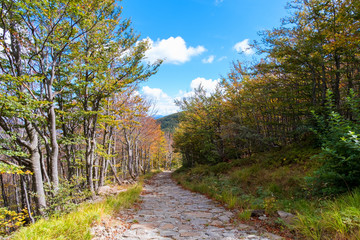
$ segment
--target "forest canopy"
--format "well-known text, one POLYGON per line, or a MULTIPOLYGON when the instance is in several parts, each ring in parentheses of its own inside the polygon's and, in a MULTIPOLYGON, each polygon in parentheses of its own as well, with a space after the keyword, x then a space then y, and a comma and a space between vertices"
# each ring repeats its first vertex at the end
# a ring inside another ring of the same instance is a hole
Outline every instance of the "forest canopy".
POLYGON ((137 85, 156 73, 161 61, 151 64, 144 60, 148 45, 146 41, 139 41, 139 35, 132 29, 130 20, 122 16, 121 1, 109 0, 64 1, 60 0, 41 1, 9 1, 5 0, 1 2, 0 23, 0 178, 4 224, 0 225, 2 233, 8 231, 26 222, 33 221, 35 216, 67 211, 67 204, 77 203, 96 193, 99 188, 106 183, 116 182, 121 183, 126 178, 136 179, 139 174, 161 166, 171 166, 172 154, 168 154, 169 140, 161 130, 159 124, 149 114, 150 102, 135 93, 137 85), (15 223, 11 218, 18 213, 21 220, 15 223))
POLYGON ((323 166, 318 173, 323 191, 342 192, 360 185, 359 150, 358 142, 359 128, 359 117, 358 113, 360 78, 360 2, 353 0, 340 0, 328 1, 322 0, 300 1, 295 0, 288 3, 289 16, 283 19, 281 27, 261 32, 262 40, 252 45, 263 58, 252 64, 234 61, 228 75, 223 77, 215 93, 209 95, 200 87, 193 96, 177 102, 181 108, 180 123, 175 133, 174 139, 177 152, 181 152, 184 166, 194 166, 198 164, 215 164, 250 156, 255 153, 275 148, 280 148, 293 143, 315 139, 312 144, 323 147, 323 152, 320 156, 323 166))

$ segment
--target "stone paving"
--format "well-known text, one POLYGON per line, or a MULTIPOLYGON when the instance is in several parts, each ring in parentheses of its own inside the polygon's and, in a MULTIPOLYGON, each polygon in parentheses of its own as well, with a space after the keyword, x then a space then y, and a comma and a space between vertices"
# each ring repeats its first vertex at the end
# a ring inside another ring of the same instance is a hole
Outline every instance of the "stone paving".
POLYGON ((193 193, 178 186, 170 177, 171 172, 163 172, 154 177, 151 183, 145 185, 141 198, 142 202, 138 210, 134 209, 122 211, 117 218, 118 223, 111 227, 97 226, 103 229, 92 230, 95 232, 95 239, 121 239, 136 240, 159 239, 222 239, 226 240, 239 239, 259 239, 263 240, 268 239, 282 239, 275 235, 269 234, 260 236, 260 234, 249 226, 242 224, 232 225, 231 220, 233 217, 233 213, 227 210, 220 205, 200 194, 193 193))

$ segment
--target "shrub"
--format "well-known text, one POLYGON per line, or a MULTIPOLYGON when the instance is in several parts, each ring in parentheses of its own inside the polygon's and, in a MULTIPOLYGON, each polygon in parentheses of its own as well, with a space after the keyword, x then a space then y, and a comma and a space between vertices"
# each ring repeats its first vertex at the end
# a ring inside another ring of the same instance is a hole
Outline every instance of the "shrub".
POLYGON ((90 231, 91 225, 96 221, 100 219, 103 215, 112 213, 119 210, 121 208, 126 208, 132 206, 137 200, 142 189, 141 185, 137 185, 130 188, 125 192, 122 192, 115 196, 109 197, 104 201, 93 203, 84 203, 79 206, 77 210, 62 216, 53 216, 48 219, 41 219, 35 223, 27 227, 21 229, 13 235, 12 239, 17 240, 34 239, 46 239, 77 240, 92 239, 90 231))
POLYGON ((348 98, 348 102, 352 115, 352 120, 347 119, 334 110, 335 108, 332 103, 331 92, 328 92, 328 96, 327 115, 321 116, 314 114, 318 126, 314 130, 317 134, 322 144, 322 151, 318 156, 323 165, 316 173, 315 183, 319 192, 328 195, 342 193, 360 186, 360 128, 355 120, 360 120, 359 115, 360 106, 359 101, 355 101, 353 94, 348 98))
POLYGON ((24 209, 19 213, 9 210, 6 208, 0 208, 0 234, 7 234, 12 230, 16 229, 24 225, 25 221, 28 217, 28 213, 27 209, 24 209))
POLYGON ((55 194, 54 190, 47 184, 45 185, 45 189, 47 193, 47 201, 48 205, 45 211, 48 216, 56 215, 60 215, 68 213, 72 211, 76 208, 78 204, 84 201, 91 196, 91 192, 88 190, 83 191, 83 190, 79 188, 80 184, 77 179, 71 182, 63 180, 59 185, 59 188, 55 194))
POLYGON ((219 163, 215 165, 209 167, 209 170, 216 175, 218 174, 222 174, 228 172, 232 167, 233 166, 229 163, 225 162, 220 162, 222 163, 219 163))

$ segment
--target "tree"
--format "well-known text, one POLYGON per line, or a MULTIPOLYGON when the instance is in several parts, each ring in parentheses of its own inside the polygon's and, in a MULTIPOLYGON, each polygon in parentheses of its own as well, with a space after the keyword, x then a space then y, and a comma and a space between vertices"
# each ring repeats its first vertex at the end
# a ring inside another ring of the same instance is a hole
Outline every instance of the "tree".
MULTIPOLYGON (((60 199, 65 191, 57 193, 59 189, 71 186, 78 189, 88 188, 95 193, 94 178, 100 181, 100 185, 104 183, 110 158, 115 159, 115 142, 119 137, 114 135, 118 123, 112 114, 116 111, 122 115, 121 105, 115 110, 108 107, 116 96, 134 88, 137 83, 145 80, 157 71, 160 62, 150 65, 143 61, 147 43, 140 40, 131 28, 130 20, 121 18, 121 8, 115 0, 101 1, 97 0, 73 1, 54 0, 46 1, 12 1, 2 0, 1 4, 0 27, 0 160, 5 164, 33 171, 33 176, 14 178, 15 185, 20 185, 23 205, 30 209, 32 198, 36 200, 35 212, 43 214, 57 208, 49 205, 53 204, 52 199, 60 199), (103 139, 98 149, 96 144, 99 139, 103 139), (30 195, 26 186, 36 193, 30 195), (93 165, 101 162, 101 168, 93 165), (84 175, 88 181, 81 181, 84 175), (64 184, 59 183, 62 177, 64 184), (49 183, 51 189, 45 187, 49 183)), ((2 196, 8 205, 6 193, 2 196)), ((111 167, 115 175, 116 167, 111 167)), ((6 178, 2 181, 10 181, 6 178)))

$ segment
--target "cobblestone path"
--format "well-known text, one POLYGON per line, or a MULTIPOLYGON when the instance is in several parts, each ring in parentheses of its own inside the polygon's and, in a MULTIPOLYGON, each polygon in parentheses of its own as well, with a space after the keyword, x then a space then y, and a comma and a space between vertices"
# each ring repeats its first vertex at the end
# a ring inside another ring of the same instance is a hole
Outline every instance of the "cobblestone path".
POLYGON ((231 224, 232 212, 228 211, 220 205, 200 194, 193 193, 178 186, 170 177, 171 172, 163 172, 154 177, 150 184, 145 184, 141 199, 140 209, 122 211, 117 218, 120 225, 111 227, 103 227, 102 231, 96 230, 96 235, 94 239, 132 239, 136 240, 159 239, 217 239, 221 240, 242 239, 280 239, 273 235, 260 236, 257 231, 246 225, 241 224, 235 225, 231 224))

